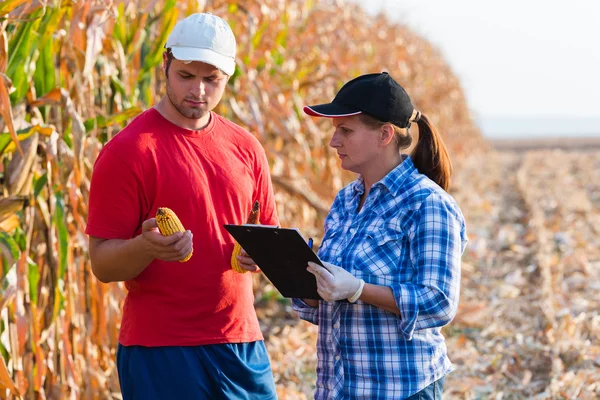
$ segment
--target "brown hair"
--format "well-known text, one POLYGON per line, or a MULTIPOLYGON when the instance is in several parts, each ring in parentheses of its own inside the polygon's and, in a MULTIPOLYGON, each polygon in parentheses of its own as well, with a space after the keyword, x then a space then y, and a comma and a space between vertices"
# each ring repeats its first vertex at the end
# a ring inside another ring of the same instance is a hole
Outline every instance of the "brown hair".
MULTIPOLYGON (((450 184, 450 180, 453 169, 448 152, 441 136, 436 128, 425 114, 417 113, 416 121, 419 131, 419 137, 415 147, 410 155, 414 164, 418 171, 428 177, 446 191, 448 191, 450 184)), ((401 128, 393 124, 396 137, 396 143, 399 150, 408 148, 412 142, 412 138, 409 128, 401 128)), ((358 115, 362 123, 372 128, 376 128, 386 124, 364 113, 358 115)))

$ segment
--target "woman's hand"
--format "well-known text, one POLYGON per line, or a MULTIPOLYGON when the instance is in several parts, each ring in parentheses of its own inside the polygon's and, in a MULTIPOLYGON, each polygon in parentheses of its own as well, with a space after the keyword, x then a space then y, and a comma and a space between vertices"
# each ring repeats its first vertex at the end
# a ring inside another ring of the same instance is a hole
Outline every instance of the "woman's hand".
POLYGON ((330 302, 347 299, 351 297, 356 293, 360 286, 360 280, 342 268, 323 261, 324 267, 310 261, 307 270, 315 275, 317 283, 317 290, 320 296, 325 300, 330 302))

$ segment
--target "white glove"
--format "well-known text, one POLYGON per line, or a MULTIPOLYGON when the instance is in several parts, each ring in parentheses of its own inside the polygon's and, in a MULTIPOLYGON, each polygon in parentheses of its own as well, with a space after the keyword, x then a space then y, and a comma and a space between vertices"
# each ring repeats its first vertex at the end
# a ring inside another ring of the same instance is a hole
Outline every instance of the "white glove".
POLYGON ((317 290, 320 296, 325 300, 330 302, 357 297, 356 294, 364 285, 363 281, 355 277, 350 273, 342 268, 323 261, 325 268, 313 262, 309 262, 308 271, 315 275, 317 283, 317 290))

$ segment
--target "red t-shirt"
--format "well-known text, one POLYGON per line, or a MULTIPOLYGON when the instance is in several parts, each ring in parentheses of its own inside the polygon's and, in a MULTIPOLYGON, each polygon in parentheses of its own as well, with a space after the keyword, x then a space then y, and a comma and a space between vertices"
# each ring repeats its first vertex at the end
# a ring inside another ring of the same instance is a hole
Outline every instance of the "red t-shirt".
POLYGON ((222 225, 228 223, 245 223, 254 201, 259 200, 261 208, 260 220, 262 224, 279 225, 277 217, 267 158, 259 141, 247 131, 212 112, 209 126, 200 131, 187 130, 172 124, 153 108, 141 114, 104 146, 95 163, 90 189, 87 234, 104 239, 129 239, 140 234, 142 222, 155 216, 158 207, 169 207, 177 214, 185 228, 193 233, 193 256, 185 263, 155 260, 136 278, 125 283, 128 291, 124 304, 119 341, 124 345, 164 346, 173 345, 194 345, 253 341, 263 339, 255 312, 251 273, 239 274, 231 269, 230 262, 234 241, 222 225))

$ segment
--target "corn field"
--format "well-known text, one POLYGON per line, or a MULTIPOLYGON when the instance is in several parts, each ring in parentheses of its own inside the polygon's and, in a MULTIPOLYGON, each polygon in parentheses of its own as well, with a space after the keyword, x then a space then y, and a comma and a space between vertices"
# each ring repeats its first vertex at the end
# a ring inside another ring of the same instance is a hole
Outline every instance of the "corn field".
MULTIPOLYGON (((285 0, 212 1, 138 0, 38 1, 0 0, 0 170, 2 193, 0 201, 0 248, 2 252, 2 284, 0 291, 0 398, 55 399, 103 399, 120 398, 115 359, 122 300, 126 289, 120 284, 103 285, 91 274, 85 230, 91 172, 98 152, 134 115, 151 106, 164 94, 164 77, 160 66, 167 35, 178 20, 193 12, 209 11, 228 19, 238 40, 237 69, 216 112, 249 129, 263 144, 268 154, 282 225, 298 226, 308 235, 320 238, 324 218, 335 193, 352 178, 340 170, 334 153, 328 146, 330 122, 313 120, 301 113, 303 104, 329 101, 344 82, 358 74, 388 70, 406 87, 416 105, 441 126, 451 153, 458 163, 465 154, 487 148, 471 119, 458 81, 434 48, 407 28, 389 23, 383 16, 369 17, 358 8, 339 1, 285 0)), ((295 362, 276 353, 272 356, 280 398, 306 398, 314 382, 314 350, 305 341, 315 339, 310 330, 292 343, 295 362)), ((259 274, 255 278, 258 313, 271 350, 279 352, 278 334, 299 328, 297 318, 289 312, 289 306, 259 274)))

